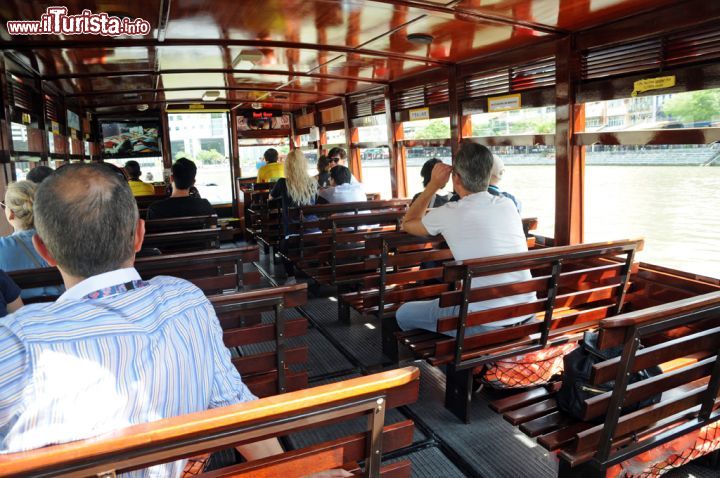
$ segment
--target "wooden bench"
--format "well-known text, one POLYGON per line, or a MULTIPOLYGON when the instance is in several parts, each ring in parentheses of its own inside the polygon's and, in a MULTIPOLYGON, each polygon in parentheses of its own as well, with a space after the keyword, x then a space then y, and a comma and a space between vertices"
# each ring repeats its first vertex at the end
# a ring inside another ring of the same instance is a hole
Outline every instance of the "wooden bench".
POLYGON ((146 234, 150 234, 168 232, 174 232, 194 230, 205 229, 213 229, 218 227, 218 218, 216 214, 203 216, 193 216, 159 219, 145 220, 145 226, 146 234))
POLYGON ((495 401, 490 405, 507 420, 547 449, 557 453, 560 459, 559 477, 605 477, 608 469, 654 448, 657 456, 657 447, 719 420, 720 360, 720 291, 706 294, 608 318, 600 322, 598 346, 601 350, 622 346, 622 356, 596 363, 593 367, 589 386, 598 386, 614 380, 613 390, 585 400, 582 421, 560 412, 554 397, 560 385, 537 389, 495 401), (660 365, 664 373, 630 384, 627 379, 630 373, 660 365), (635 412, 622 411, 629 406, 662 393, 661 401, 635 412))
MULTIPOLYGON (((442 281, 442 263, 453 259, 452 253, 448 249, 442 236, 428 237, 413 236, 403 232, 373 234, 366 237, 364 250, 355 252, 355 256, 363 261, 358 263, 337 281, 339 300, 339 317, 341 321, 349 321, 350 313, 349 309, 353 308, 362 314, 374 314, 380 317, 392 316, 396 307, 385 307, 385 295, 390 287, 395 291, 415 287, 431 281, 442 281)), ((537 218, 523 218, 522 222, 529 250, 535 247, 535 238, 529 232, 537 228, 537 218)))
POLYGON ((296 284, 288 286, 272 287, 209 297, 223 329, 223 341, 228 348, 234 349, 239 355, 232 360, 249 389, 257 396, 262 397, 306 388, 308 383, 307 370, 296 370, 304 366, 308 359, 308 349, 306 345, 290 347, 286 344, 289 339, 306 335, 308 321, 304 318, 286 319, 284 315, 284 309, 300 306, 307 302, 307 284, 296 284), (273 351, 254 353, 250 352, 251 346, 264 343, 272 343, 273 351), (273 321, 269 323, 262 323, 261 314, 270 311, 273 315, 273 321))
POLYGON ((581 338, 582 332, 597 326, 600 320, 621 312, 627 290, 635 253, 642 248, 643 240, 625 240, 611 242, 547 248, 521 253, 447 263, 443 266, 443 283, 385 293, 386 304, 401 304, 405 302, 438 298, 440 307, 457 307, 458 315, 441 318, 437 324, 437 333, 421 329, 398 332, 395 320, 382 319, 384 352, 392 358, 423 358, 434 366, 447 366, 446 407, 462 420, 468 422, 474 370, 490 362, 514 357, 581 338), (528 270, 533 276, 528 280, 488 286, 472 286, 473 278, 503 273, 528 270), (533 301, 472 312, 468 304, 522 294, 535 293, 537 298, 533 301), (534 314, 536 320, 521 324, 466 336, 467 328, 534 314), (444 334, 455 332, 455 338, 444 334))
POLYGON ((159 249, 163 254, 177 252, 187 252, 211 249, 216 249, 220 247, 220 229, 215 228, 211 229, 203 229, 183 231, 152 233, 145 235, 143 243, 143 249, 159 249))
MULTIPOLYGON (((291 236, 287 239, 282 237, 283 241, 279 248, 282 255, 289 261, 295 261, 306 256, 305 249, 315 243, 318 239, 317 230, 328 234, 332 226, 330 222, 324 221, 336 216, 346 216, 362 214, 382 213, 396 211, 406 211, 408 204, 408 199, 393 199, 391 200, 365 201, 358 202, 307 206, 299 208, 287 208, 285 213, 287 217, 287 226, 283 236, 291 236), (305 244, 306 240, 311 242, 305 244)), ((285 207, 281 205, 277 207, 285 207)))
MULTIPOLYGON (((158 275, 165 275, 183 278, 192 282, 207 294, 214 294, 229 290, 238 291, 248 285, 258 284, 261 279, 260 272, 251 264, 259 259, 259 251, 256 245, 226 249, 209 250, 198 253, 184 253, 140 258, 136 258, 135 267, 143 279, 147 280, 158 275)), ((12 271, 8 273, 21 289, 61 286, 63 282, 58 270, 53 267, 47 268, 12 271)), ((44 301, 55 299, 48 297, 44 301)))
POLYGON ((251 443, 260 439, 283 436, 292 433, 362 416, 368 416, 367 431, 219 470, 201 476, 267 477, 276 476, 295 478, 329 469, 345 468, 356 476, 398 478, 409 478, 411 462, 402 461, 381 467, 381 455, 409 446, 412 442, 413 424, 410 420, 384 426, 386 409, 411 403, 417 400, 419 384, 419 371, 412 366, 226 407, 131 426, 99 437, 18 453, 0 456, 0 477, 21 476, 114 476, 119 473, 194 456, 219 449, 251 443), (364 475, 357 464, 364 459, 364 475))

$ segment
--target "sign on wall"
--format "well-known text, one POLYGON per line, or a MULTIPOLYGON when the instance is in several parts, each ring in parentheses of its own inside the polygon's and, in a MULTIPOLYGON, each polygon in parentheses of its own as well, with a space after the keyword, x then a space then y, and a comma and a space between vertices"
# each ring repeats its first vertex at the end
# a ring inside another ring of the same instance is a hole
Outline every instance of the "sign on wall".
POLYGON ((430 119, 429 107, 425 107, 421 108, 409 109, 409 121, 426 120, 430 119))
POLYGON ((515 110, 521 108, 521 94, 517 94, 505 95, 501 96, 493 97, 488 98, 488 112, 497 112, 515 110))

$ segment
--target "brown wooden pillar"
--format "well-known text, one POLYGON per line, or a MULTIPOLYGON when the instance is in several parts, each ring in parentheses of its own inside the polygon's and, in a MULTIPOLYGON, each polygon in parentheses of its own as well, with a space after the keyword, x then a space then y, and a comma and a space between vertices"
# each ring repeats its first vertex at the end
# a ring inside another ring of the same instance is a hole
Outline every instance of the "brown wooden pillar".
POLYGON ((457 93, 457 67, 453 65, 448 68, 448 98, 450 131, 451 147, 451 153, 453 162, 463 137, 462 126, 462 114, 457 93))
POLYGON ((358 128, 351 126, 349 105, 347 95, 342 100, 344 126, 345 132, 346 143, 348 147, 348 166, 355 177, 359 182, 363 182, 362 175, 362 169, 360 151, 356 145, 359 143, 359 135, 358 128))
POLYGON ((238 184, 238 179, 242 177, 242 171, 239 158, 239 150, 237 134, 237 114, 236 110, 230 110, 227 115, 228 120, 230 124, 228 129, 229 133, 230 160, 231 166, 231 170, 233 189, 233 217, 239 217, 244 210, 244 206, 240 204, 242 200, 242 193, 239 189, 238 184))
POLYGON ((555 136, 556 158, 555 230, 555 245, 577 244, 583 242, 583 220, 585 148, 581 146, 575 146, 575 133, 584 130, 584 108, 576 103, 576 89, 580 74, 580 54, 575 48, 573 35, 559 40, 556 44, 556 131, 555 136))
POLYGON ((162 137, 163 145, 162 150, 163 166, 165 170, 169 170, 172 166, 172 155, 170 139, 169 132, 169 120, 167 111, 161 107, 160 113, 161 121, 162 137))
POLYGON ((404 136, 403 128, 400 122, 396 124, 394 120, 395 115, 392 106, 392 88, 389 86, 384 90, 385 110, 388 134, 388 139, 391 180, 391 186, 392 196, 395 198, 408 197, 407 184, 406 151, 402 143, 404 136))

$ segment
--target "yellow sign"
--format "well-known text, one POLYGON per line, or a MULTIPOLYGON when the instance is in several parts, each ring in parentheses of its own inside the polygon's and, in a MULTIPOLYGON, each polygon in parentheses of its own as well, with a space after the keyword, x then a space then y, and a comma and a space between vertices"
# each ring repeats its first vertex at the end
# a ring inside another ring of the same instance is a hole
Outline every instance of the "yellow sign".
POLYGON ((637 94, 642 92, 673 87, 676 83, 676 75, 668 76, 647 79, 639 80, 634 82, 634 89, 631 95, 633 97, 637 96, 637 94))
POLYGON ((497 112, 521 109, 521 94, 510 94, 512 95, 507 95, 488 98, 488 112, 497 112))
POLYGON ((22 123, 25 124, 30 124, 31 122, 31 118, 30 114, 26 113, 22 113, 22 123))
POLYGON ((60 127, 59 123, 55 121, 51 121, 51 129, 53 134, 58 135, 60 134, 60 127))
POLYGON ((189 109, 204 109, 205 107, 205 105, 203 104, 190 104, 189 107, 189 109))
POLYGON ((425 120, 430 119, 429 110, 428 107, 409 109, 409 120, 412 121, 421 120, 425 120))

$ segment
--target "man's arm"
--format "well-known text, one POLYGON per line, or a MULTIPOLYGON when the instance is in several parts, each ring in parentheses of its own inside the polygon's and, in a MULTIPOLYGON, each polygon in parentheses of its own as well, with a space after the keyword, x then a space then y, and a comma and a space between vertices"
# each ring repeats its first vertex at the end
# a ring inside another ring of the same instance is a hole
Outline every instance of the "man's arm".
POLYGON ((432 199, 436 193, 446 185, 452 172, 452 167, 443 163, 439 163, 434 166, 430 182, 410 206, 402 221, 401 227, 403 231, 416 236, 426 236, 430 235, 423 223, 422 220, 432 199))

